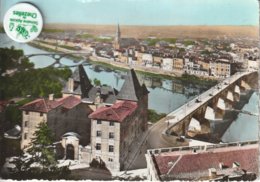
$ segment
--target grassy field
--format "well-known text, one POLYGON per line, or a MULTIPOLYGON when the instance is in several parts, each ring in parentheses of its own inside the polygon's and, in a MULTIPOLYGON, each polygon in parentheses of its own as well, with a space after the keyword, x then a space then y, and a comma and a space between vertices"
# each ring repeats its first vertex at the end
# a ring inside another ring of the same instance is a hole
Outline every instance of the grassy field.
MULTIPOLYGON (((165 38, 210 38, 217 38, 232 37, 236 38, 237 37, 241 38, 245 37, 258 38, 258 26, 137 26, 123 25, 120 26, 121 32, 122 37, 146 38, 150 37, 165 38)), ((45 29, 70 30, 83 30, 88 33, 85 35, 92 35, 96 36, 103 35, 114 36, 116 31, 116 25, 98 25, 76 24, 72 25, 68 24, 49 24, 45 25, 45 29)))

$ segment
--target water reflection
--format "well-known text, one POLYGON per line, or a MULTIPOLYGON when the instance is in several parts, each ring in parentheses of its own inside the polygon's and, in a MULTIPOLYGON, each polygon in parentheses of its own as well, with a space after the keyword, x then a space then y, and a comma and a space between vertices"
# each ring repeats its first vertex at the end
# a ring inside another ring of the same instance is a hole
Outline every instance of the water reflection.
MULTIPOLYGON (((145 84, 150 92, 149 97, 149 108, 161 113, 167 113, 171 112, 195 97, 209 88, 209 86, 203 85, 205 86, 190 84, 185 84, 178 80, 162 79, 155 77, 145 75, 141 74, 137 74, 138 78, 140 82, 145 84)), ((258 130, 257 125, 257 117, 247 115, 240 113, 227 122, 228 126, 226 127, 220 124, 216 124, 214 128, 218 128, 223 132, 221 136, 223 135, 222 140, 226 142, 231 141, 243 141, 247 140, 256 139, 258 130), (222 131, 224 127, 228 130, 222 131), (233 119, 235 121, 232 123, 233 119)), ((96 78, 100 80, 102 84, 106 84, 112 86, 118 90, 121 88, 125 78, 126 72, 114 70, 110 68, 97 65, 89 64, 85 64, 84 67, 90 79, 93 80, 96 78)), ((22 49, 25 55, 41 53, 48 53, 48 52, 32 47, 26 44, 17 43, 11 40, 6 36, 4 34, 0 34, 0 47, 9 47, 13 46, 17 49, 22 49)), ((55 60, 49 57, 45 56, 38 56, 30 58, 30 61, 34 63, 36 68, 40 68, 45 67, 52 64, 55 60)), ((249 103, 244 106, 244 110, 252 111, 252 108, 255 108, 259 99, 255 92, 250 99, 250 101, 248 97, 249 103)), ((62 64, 69 65, 75 65, 74 61, 70 59, 66 58, 61 59, 62 64)), ((75 67, 71 67, 71 70, 74 71, 75 67)), ((233 116, 235 114, 229 113, 233 116)), ((255 111, 258 113, 258 110, 255 111)))
MULTIPOLYGON (((168 113, 172 111, 185 103, 190 100, 197 95, 208 89, 208 87, 206 86, 202 88, 196 88, 196 86, 189 84, 184 84, 177 80, 173 80, 163 79, 142 74, 137 74, 139 80, 141 84, 144 83, 148 88, 150 92, 149 97, 149 108, 161 113, 168 113)), ((102 84, 110 85, 119 90, 123 83, 126 72, 122 71, 117 71, 110 68, 99 65, 91 64, 85 64, 84 67, 90 79, 93 80, 96 78, 100 80, 102 84)), ((8 47, 15 46, 16 49, 22 49, 25 55, 41 53, 48 53, 48 52, 32 47, 26 44, 22 44, 7 40, 10 39, 3 34, 1 34, 0 37, 5 43, 0 45, 0 47, 8 47)), ((47 56, 36 56, 30 58, 30 61, 34 63, 36 68, 41 68, 53 64, 55 60, 47 56)), ((65 57, 61 59, 61 63, 68 66, 75 65, 74 61, 65 57)), ((72 67, 70 68, 73 70, 76 68, 72 67)))
MULTIPOLYGON (((258 117, 254 115, 244 114, 246 113, 242 113, 236 114, 238 113, 233 113, 236 117, 235 121, 234 118, 230 123, 230 125, 223 135, 222 137, 222 141, 225 142, 230 142, 245 141, 256 140, 257 139, 258 127, 257 128, 258 121, 258 117)), ((259 98, 256 92, 250 91, 252 92, 248 93, 248 97, 242 97, 242 104, 244 104, 241 110, 250 112, 251 113, 259 113, 258 108, 258 102, 259 98)))

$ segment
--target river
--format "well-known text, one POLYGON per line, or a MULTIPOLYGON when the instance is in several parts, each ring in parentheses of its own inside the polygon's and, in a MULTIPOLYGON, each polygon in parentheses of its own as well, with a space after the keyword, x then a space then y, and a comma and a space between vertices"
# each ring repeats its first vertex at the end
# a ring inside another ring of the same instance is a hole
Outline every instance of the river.
MULTIPOLYGON (((158 77, 149 76, 141 74, 138 74, 139 81, 146 84, 147 87, 150 92, 149 95, 149 102, 148 107, 160 113, 169 113, 208 89, 208 86, 204 85, 202 86, 191 84, 183 83, 180 81, 175 79, 173 80, 157 78, 158 77)), ((257 138, 257 117, 248 116, 245 114, 238 114, 238 116, 234 122, 232 123, 223 136, 223 141, 227 142, 232 141, 240 141, 253 140, 257 138), (239 134, 243 131, 244 133, 243 135, 239 134)), ((102 84, 110 85, 118 90, 121 88, 124 81, 124 77, 123 77, 126 73, 122 71, 113 70, 106 68, 102 66, 98 66, 89 64, 89 65, 84 66, 86 72, 90 79, 96 78, 100 80, 102 84)), ((17 43, 11 40, 4 35, 6 34, 0 34, 0 47, 9 47, 13 46, 17 49, 22 49, 25 55, 32 54, 43 53, 47 53, 47 52, 33 47, 26 44, 17 43)), ((30 58, 30 61, 34 63, 36 68, 40 68, 45 67, 53 63, 55 61, 51 58, 46 56, 36 56, 30 58)), ((258 113, 257 107, 255 102, 258 97, 256 94, 252 94, 248 104, 245 105, 243 109, 246 110, 253 108, 258 113)), ((66 58, 62 58, 61 62, 69 66, 76 64, 70 59, 66 58)), ((76 68, 70 68, 73 70, 76 68)))

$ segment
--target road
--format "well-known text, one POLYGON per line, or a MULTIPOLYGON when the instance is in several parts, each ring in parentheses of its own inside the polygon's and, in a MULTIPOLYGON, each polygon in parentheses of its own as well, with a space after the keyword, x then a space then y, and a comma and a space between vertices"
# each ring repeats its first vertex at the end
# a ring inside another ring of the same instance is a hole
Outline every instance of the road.
POLYGON ((193 112, 201 106, 208 102, 211 98, 218 94, 228 87, 228 86, 236 81, 243 76, 244 76, 251 73, 252 72, 237 72, 237 73, 228 78, 227 78, 218 84, 200 95, 187 103, 180 107, 174 111, 168 114, 167 116, 172 118, 173 119, 169 119, 170 126, 168 127, 170 128, 183 119, 188 115, 193 112))
POLYGON ((181 146, 188 145, 188 141, 180 142, 176 141, 176 137, 164 134, 166 129, 167 129, 168 123, 166 119, 166 118, 161 119, 161 120, 149 127, 147 134, 143 137, 145 137, 143 144, 138 145, 136 150, 138 151, 137 155, 133 158, 133 160, 128 169, 128 170, 135 169, 146 168, 146 162, 145 155, 147 151, 147 149, 166 148, 171 147, 176 147, 181 146))
MULTIPOLYGON (((184 73, 182 72, 184 71, 175 69, 173 71, 169 71, 157 68, 152 67, 148 67, 140 65, 132 64, 127 64, 120 62, 116 61, 115 62, 113 58, 110 58, 100 57, 96 55, 91 55, 93 56, 88 56, 90 60, 98 62, 106 63, 116 67, 127 69, 134 68, 135 70, 152 73, 154 74, 158 74, 172 76, 177 77, 175 76, 180 76, 184 73)), ((33 43, 39 46, 53 50, 56 52, 62 52, 68 54, 83 54, 87 53, 88 54, 93 51, 87 49, 83 49, 78 51, 66 49, 58 46, 47 44, 49 43, 44 43, 37 41, 33 41, 33 43)))
POLYGON ((187 143, 179 142, 176 141, 176 137, 164 134, 168 126, 168 123, 167 118, 164 118, 162 119, 149 128, 149 130, 147 140, 147 147, 148 149, 163 148, 179 146, 183 145, 187 145, 187 143))

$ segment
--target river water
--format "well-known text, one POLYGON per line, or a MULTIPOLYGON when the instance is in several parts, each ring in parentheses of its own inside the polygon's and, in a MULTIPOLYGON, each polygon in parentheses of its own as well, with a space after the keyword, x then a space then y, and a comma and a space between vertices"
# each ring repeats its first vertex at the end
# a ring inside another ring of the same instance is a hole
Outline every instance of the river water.
MULTIPOLYGON (((146 84, 147 87, 150 92, 149 95, 149 109, 153 109, 159 113, 169 113, 176 109, 187 102, 208 89, 208 85, 200 86, 192 84, 183 83, 178 80, 161 79, 156 77, 138 74, 139 81, 146 84)), ((227 130, 222 139, 222 140, 226 142, 233 141, 240 141, 253 140, 257 138, 257 117, 248 116, 245 114, 239 114, 237 118, 230 126, 227 130)), ((121 88, 124 81, 124 77, 123 77, 126 73, 122 71, 112 70, 108 68, 93 65, 89 64, 89 65, 84 66, 85 70, 90 79, 96 78, 100 80, 102 84, 110 85, 118 90, 121 88)), ((0 47, 9 47, 13 46, 17 49, 22 49, 25 55, 41 53, 48 53, 48 52, 35 48, 26 44, 17 43, 12 41, 3 34, 0 34, 0 47)), ((30 61, 34 63, 36 68, 40 68, 45 67, 53 63, 55 61, 51 58, 46 56, 36 56, 30 58, 30 61)), ((258 113, 257 107, 255 102, 258 98, 257 94, 252 94, 249 103, 244 106, 243 110, 252 110, 252 108, 258 113)), ((69 66, 76 64, 70 59, 66 58, 62 58, 61 62, 69 66)), ((70 68, 73 70, 76 68, 70 68)))

